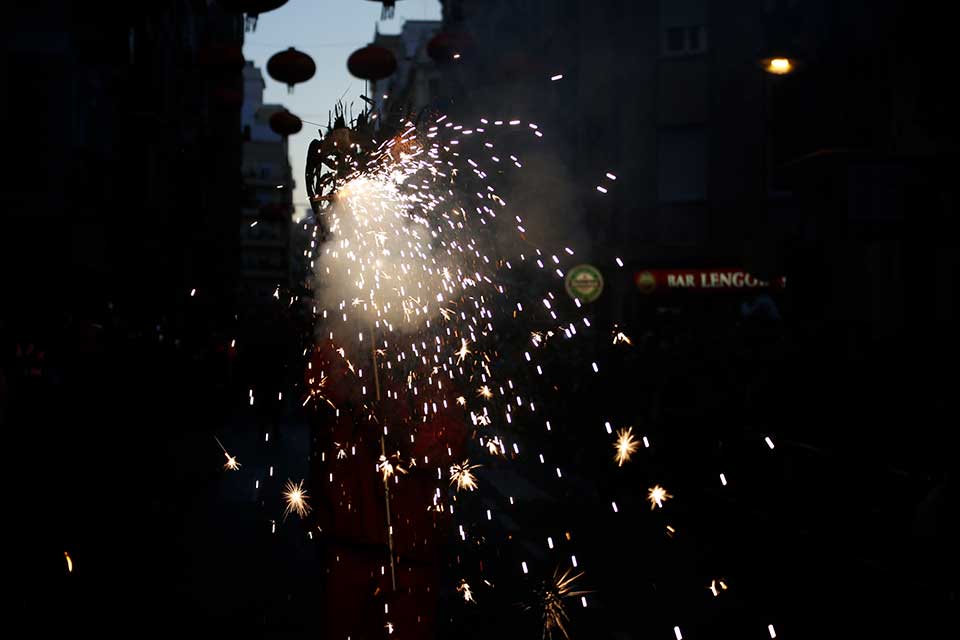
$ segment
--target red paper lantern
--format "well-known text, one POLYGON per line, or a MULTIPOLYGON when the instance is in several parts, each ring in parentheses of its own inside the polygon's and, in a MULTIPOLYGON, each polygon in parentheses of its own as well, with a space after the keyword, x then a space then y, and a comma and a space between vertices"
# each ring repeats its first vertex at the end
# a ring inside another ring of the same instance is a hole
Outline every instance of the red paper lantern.
POLYGON ((247 15, 247 30, 255 30, 256 23, 259 14, 274 10, 286 4, 287 0, 218 0, 218 3, 224 10, 237 13, 242 13, 247 15))
POLYGON ((378 80, 388 77, 397 70, 397 61, 392 51, 384 47, 376 45, 369 45, 352 53, 348 59, 347 64, 348 71, 356 77, 367 80, 378 80))
POLYGON ((274 79, 287 85, 289 90, 292 91, 293 85, 304 82, 312 78, 316 71, 315 63, 309 55, 290 47, 286 50, 275 54, 268 60, 267 67, 268 74, 274 79))
POLYGON ((279 135, 286 137, 298 133, 302 128, 302 122, 300 118, 286 110, 275 112, 269 119, 269 125, 272 130, 279 135))
POLYGON ((278 8, 284 5, 289 0, 218 0, 218 4, 227 11, 255 14, 264 13, 278 8))

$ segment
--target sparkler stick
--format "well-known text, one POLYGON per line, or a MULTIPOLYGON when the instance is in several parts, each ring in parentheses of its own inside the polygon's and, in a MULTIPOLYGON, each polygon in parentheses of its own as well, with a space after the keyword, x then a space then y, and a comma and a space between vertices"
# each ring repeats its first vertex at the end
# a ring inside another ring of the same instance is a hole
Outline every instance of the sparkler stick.
MULTIPOLYGON (((386 474, 384 474, 383 481, 385 496, 385 502, 386 520, 388 536, 388 545, 390 557, 391 581, 392 589, 396 592, 396 585, 393 535, 391 519, 390 498, 389 480, 386 474)), ((374 410, 375 412, 381 401, 381 393, 379 380, 376 345, 376 336, 375 327, 371 325, 371 351, 373 362, 373 372, 376 404, 374 410)), ((386 460, 385 443, 383 432, 381 431, 380 438, 381 450, 381 454, 386 460)))

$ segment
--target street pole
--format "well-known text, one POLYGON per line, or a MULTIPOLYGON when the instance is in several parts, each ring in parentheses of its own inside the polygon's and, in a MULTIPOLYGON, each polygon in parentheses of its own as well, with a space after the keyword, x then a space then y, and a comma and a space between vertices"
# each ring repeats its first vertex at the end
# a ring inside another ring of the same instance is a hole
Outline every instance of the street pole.
POLYGON ((769 148, 770 144, 770 99, 769 74, 764 70, 762 70, 761 124, 762 130, 761 145, 762 143, 761 162, 761 207, 766 202, 768 194, 770 190, 770 169, 769 165, 770 159, 770 152, 769 148))
MULTIPOLYGON (((383 480, 385 495, 385 506, 388 537, 388 545, 390 557, 391 583, 393 591, 396 591, 396 583, 393 534, 391 520, 389 479, 385 474, 383 480)), ((376 409, 379 408, 381 401, 381 393, 379 379, 376 346, 376 333, 375 328, 371 325, 371 349, 373 365, 373 372, 375 388, 376 409)), ((380 433, 381 455, 386 462, 385 440, 382 428, 380 433)))

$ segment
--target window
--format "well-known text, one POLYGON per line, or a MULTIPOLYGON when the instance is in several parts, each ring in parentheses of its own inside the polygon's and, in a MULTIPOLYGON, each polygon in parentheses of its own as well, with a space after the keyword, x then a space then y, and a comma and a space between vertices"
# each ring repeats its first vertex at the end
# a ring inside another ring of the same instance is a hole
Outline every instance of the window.
POLYGON ((659 12, 661 31, 661 53, 665 56, 691 55, 704 52, 707 48, 706 28, 707 20, 706 3, 702 0, 660 0, 659 7, 659 12))
POLYGON ((702 127, 688 127, 686 128, 667 128, 658 130, 658 195, 660 202, 684 202, 706 200, 706 157, 707 153, 706 130, 702 127))
POLYGON ((662 54, 668 56, 698 54, 706 51, 706 27, 702 25, 682 27, 667 27, 664 31, 662 54))

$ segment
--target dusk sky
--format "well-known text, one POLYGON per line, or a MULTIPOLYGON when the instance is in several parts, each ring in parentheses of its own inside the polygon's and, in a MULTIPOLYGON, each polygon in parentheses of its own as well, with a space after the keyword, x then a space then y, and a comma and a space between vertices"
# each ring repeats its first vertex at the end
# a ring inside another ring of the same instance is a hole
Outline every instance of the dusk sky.
POLYGON ((363 104, 358 96, 364 92, 364 81, 352 77, 346 69, 346 60, 351 53, 371 41, 377 28, 383 33, 398 33, 405 19, 441 19, 441 4, 436 0, 402 0, 397 3, 394 19, 380 21, 381 3, 362 0, 292 0, 282 7, 260 16, 255 32, 246 34, 243 52, 245 57, 262 70, 266 84, 264 103, 280 103, 305 121, 303 129, 290 138, 290 154, 296 186, 294 201, 298 213, 307 208, 303 177, 306 151, 311 140, 317 137, 317 127, 306 120, 325 125, 336 101, 342 97, 347 105, 353 100, 356 110, 363 104), (271 79, 266 72, 267 61, 273 54, 291 46, 308 54, 316 62, 317 72, 311 80, 297 87, 289 94, 285 86, 271 79))

